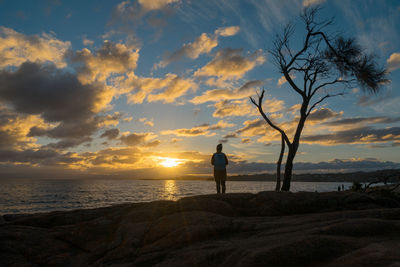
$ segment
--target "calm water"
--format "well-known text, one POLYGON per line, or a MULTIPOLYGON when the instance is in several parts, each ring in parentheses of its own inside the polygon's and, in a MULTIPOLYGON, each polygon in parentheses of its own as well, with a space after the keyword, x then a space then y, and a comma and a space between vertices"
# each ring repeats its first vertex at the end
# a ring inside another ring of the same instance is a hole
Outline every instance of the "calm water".
MULTIPOLYGON (((186 181, 164 180, 32 180, 28 180, 16 179, 12 180, 0 179, 0 214, 23 213, 44 212, 58 210, 68 210, 84 208, 93 208, 128 202, 144 202, 158 200, 176 200, 182 197, 205 194, 215 194, 215 183, 212 181, 186 181)), ((229 181, 227 184, 227 193, 232 192, 247 192, 256 193, 262 191, 272 191, 275 187, 275 182, 241 181, 229 181)), ((340 183, 329 183, 293 182, 291 186, 291 191, 317 191, 321 192, 328 191, 335 191, 340 183)), ((348 183, 343 183, 347 189, 352 184, 348 183)))

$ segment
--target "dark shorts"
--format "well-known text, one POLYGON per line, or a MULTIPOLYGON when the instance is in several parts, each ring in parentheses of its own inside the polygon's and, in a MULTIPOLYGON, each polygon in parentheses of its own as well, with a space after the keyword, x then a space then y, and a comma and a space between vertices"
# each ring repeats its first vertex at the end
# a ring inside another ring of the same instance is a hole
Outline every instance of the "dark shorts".
POLYGON ((224 170, 215 170, 214 168, 214 177, 216 181, 226 181, 227 175, 226 169, 224 170))

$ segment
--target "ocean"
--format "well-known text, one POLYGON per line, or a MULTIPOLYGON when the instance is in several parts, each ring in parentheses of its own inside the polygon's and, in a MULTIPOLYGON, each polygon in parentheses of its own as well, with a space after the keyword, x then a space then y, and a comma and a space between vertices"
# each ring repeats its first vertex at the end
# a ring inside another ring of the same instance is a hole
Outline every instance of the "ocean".
MULTIPOLYGON (((184 197, 207 194, 215 194, 215 181, 181 180, 73 180, 58 180, 54 179, 50 180, 24 179, 0 179, 0 215, 11 214, 45 212, 60 210, 84 209, 101 207, 130 202, 146 202, 158 200, 175 200, 184 197)), ((270 191, 275 189, 275 182, 252 181, 227 181, 227 193, 256 193, 262 191, 270 191)), ((345 188, 349 188, 352 183, 316 182, 292 182, 291 187, 291 192, 304 191, 316 191, 320 192, 331 191, 336 191, 339 185, 344 184, 345 188)))

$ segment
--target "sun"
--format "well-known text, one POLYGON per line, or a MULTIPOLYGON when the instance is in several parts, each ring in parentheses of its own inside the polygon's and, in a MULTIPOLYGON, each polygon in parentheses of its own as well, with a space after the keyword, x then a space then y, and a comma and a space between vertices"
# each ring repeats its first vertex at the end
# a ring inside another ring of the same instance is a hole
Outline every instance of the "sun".
POLYGON ((171 167, 175 167, 182 163, 182 160, 174 158, 168 158, 170 157, 161 158, 160 156, 161 163, 160 161, 160 165, 162 165, 162 166, 170 168, 171 167))

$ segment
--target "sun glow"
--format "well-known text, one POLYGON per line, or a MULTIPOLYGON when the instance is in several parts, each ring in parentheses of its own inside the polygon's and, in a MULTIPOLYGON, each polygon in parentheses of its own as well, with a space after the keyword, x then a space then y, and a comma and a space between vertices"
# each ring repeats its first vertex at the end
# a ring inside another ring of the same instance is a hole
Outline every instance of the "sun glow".
POLYGON ((177 166, 183 162, 183 160, 174 158, 164 157, 160 157, 160 162, 158 163, 164 167, 168 167, 168 168, 172 167, 176 167, 177 166))

